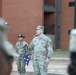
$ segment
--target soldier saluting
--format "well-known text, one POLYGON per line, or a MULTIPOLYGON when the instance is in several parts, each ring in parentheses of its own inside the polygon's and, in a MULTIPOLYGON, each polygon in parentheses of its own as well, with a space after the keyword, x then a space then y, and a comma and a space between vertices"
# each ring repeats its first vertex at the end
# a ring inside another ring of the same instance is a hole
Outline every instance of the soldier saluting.
POLYGON ((29 48, 31 50, 33 50, 33 54, 32 59, 33 57, 33 63, 34 71, 35 75, 47 75, 47 67, 51 57, 51 55, 53 52, 52 43, 51 39, 47 37, 47 36, 43 34, 44 30, 44 26, 37 26, 36 30, 36 34, 37 36, 33 38, 32 42, 30 43, 29 48))

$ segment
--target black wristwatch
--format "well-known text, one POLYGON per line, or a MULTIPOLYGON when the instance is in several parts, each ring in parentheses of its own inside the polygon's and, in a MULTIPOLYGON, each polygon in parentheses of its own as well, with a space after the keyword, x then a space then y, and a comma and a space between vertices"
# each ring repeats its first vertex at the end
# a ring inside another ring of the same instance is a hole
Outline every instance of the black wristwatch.
POLYGON ((50 57, 47 58, 50 59, 50 57))

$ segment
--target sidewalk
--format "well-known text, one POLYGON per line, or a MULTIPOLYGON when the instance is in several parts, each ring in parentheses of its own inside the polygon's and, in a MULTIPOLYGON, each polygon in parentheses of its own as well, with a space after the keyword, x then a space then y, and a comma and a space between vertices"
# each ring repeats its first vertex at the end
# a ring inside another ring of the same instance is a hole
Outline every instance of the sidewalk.
MULTIPOLYGON (((69 58, 59 58, 53 57, 53 59, 52 57, 48 66, 48 73, 55 75, 68 75, 67 72, 67 68, 69 64, 69 58)), ((24 66, 26 67, 26 72, 33 72, 34 71, 33 68, 32 64, 33 66, 33 64, 31 60, 28 66, 24 66)), ((17 70, 17 66, 15 61, 14 60, 12 72, 16 72, 17 70)))

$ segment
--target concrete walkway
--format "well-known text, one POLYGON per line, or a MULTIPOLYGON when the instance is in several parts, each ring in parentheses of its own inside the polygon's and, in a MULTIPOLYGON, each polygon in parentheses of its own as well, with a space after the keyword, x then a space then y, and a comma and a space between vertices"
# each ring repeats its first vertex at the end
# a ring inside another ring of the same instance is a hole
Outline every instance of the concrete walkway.
MULTIPOLYGON (((67 70, 70 60, 69 62, 69 58, 59 58, 53 57, 53 59, 52 57, 48 66, 48 73, 52 75, 69 75, 67 74, 67 70)), ((32 61, 30 61, 29 65, 24 67, 26 67, 26 72, 31 72, 29 73, 34 72, 33 68, 32 64, 33 65, 32 61)), ((16 72, 17 70, 17 66, 15 61, 14 60, 12 72, 16 72)))

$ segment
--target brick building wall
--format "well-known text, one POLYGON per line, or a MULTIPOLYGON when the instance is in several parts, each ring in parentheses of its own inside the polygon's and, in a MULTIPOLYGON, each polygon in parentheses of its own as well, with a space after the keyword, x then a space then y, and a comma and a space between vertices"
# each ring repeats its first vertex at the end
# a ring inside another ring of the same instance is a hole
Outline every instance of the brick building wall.
MULTIPOLYGON (((37 25, 44 25, 44 20, 49 22, 53 22, 55 25, 53 31, 51 31, 53 29, 48 30, 50 31, 55 33, 56 31, 56 13, 52 13, 47 15, 44 15, 44 0, 29 0, 31 1, 27 0, 8 0, 10 1, 6 0, 0 0, 0 16, 1 16, 6 19, 7 22, 8 20, 9 24, 10 26, 11 24, 12 28, 9 33, 9 38, 12 43, 15 44, 17 40, 17 36, 20 32, 21 33, 25 34, 26 38, 25 40, 26 40, 29 44, 31 40, 35 34, 35 29, 37 25)), ((73 0, 61 0, 61 10, 60 15, 61 13, 60 18, 61 18, 60 25, 60 48, 63 49, 68 49, 69 47, 69 39, 68 30, 70 30, 74 28, 74 7, 69 7, 69 2, 75 1, 73 0)), ((57 1, 58 0, 53 0, 51 1, 55 2, 55 6, 57 2, 57 1)), ((51 0, 49 0, 47 0, 49 1, 51 0)))
POLYGON ((2 17, 2 0, 0 0, 0 17, 2 17))
POLYGON ((23 33, 26 37, 26 39, 25 40, 29 43, 34 36, 35 34, 35 29, 37 25, 43 25, 44 11, 43 12, 44 4, 44 0, 2 0, 2 17, 6 19, 7 22, 8 20, 9 24, 10 26, 11 24, 12 28, 9 33, 9 38, 12 43, 15 44, 18 39, 17 40, 17 36, 19 33, 23 33))
POLYGON ((74 7, 69 7, 69 2, 73 2, 75 0, 61 0, 61 18, 60 31, 60 45, 61 49, 68 49, 69 47, 69 39, 68 30, 70 30, 74 28, 74 15, 73 17, 74 13, 74 7))

